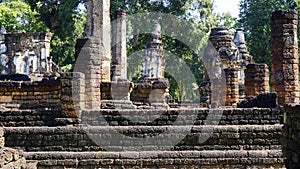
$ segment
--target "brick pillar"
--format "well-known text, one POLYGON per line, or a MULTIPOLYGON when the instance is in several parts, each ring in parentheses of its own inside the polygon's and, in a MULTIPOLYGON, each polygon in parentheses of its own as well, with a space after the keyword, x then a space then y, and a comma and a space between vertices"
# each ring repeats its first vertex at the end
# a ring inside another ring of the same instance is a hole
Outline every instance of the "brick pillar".
POLYGON ((282 150, 283 154, 286 159, 286 168, 295 169, 299 169, 300 167, 300 153, 299 149, 300 145, 300 136, 299 138, 300 132, 300 108, 298 104, 286 104, 288 105, 284 105, 284 111, 283 109, 284 115, 284 126, 282 132, 282 136, 281 140, 282 150))
POLYGON ((87 0, 87 8, 88 12, 86 28, 85 32, 87 37, 77 40, 75 57, 77 61, 74 69, 75 73, 77 71, 81 72, 85 74, 85 89, 86 97, 85 103, 87 109, 100 109, 100 82, 110 82, 110 52, 111 48, 110 33, 110 1, 106 0, 87 0))
MULTIPOLYGON (((217 54, 220 48, 223 47, 230 48, 230 47, 232 43, 232 38, 229 34, 227 28, 212 28, 211 31, 209 38, 209 41, 214 48, 213 50, 209 44, 205 51, 205 56, 204 61, 205 63, 210 65, 211 68, 215 67, 215 66, 210 64, 214 63, 216 58, 207 58, 210 57, 216 57, 212 55, 215 53, 217 54)), ((212 89, 216 91, 213 93, 218 93, 220 92, 215 92, 219 89, 223 89, 222 92, 225 92, 225 86, 220 86, 216 84, 215 83, 212 87, 211 82, 212 78, 208 76, 211 73, 207 72, 212 70, 207 70, 206 66, 204 69, 203 79, 203 83, 201 84, 200 93, 202 94, 201 98, 200 98, 202 102, 204 101, 210 103, 212 98, 218 98, 218 96, 211 96, 212 93, 211 90, 212 89)), ((227 60, 227 58, 220 58, 222 59, 227 60)), ((222 102, 225 101, 224 97, 222 101, 222 102)))
POLYGON ((5 142, 4 131, 3 127, 1 128, 0 129, 0 146, 1 150, 5 145, 5 142))
POLYGON ((246 69, 245 72, 245 95, 248 96, 257 96, 261 93, 264 93, 269 92, 269 69, 267 65, 265 64, 248 64, 246 69))
POLYGON ((225 71, 226 84, 226 98, 225 105, 228 106, 236 106, 239 101, 239 84, 238 75, 239 69, 235 68, 227 68, 223 70, 225 71))
MULTIPOLYGON (((228 31, 228 28, 213 28, 212 30, 211 28, 211 33, 209 39, 212 44, 216 49, 216 51, 219 51, 223 46, 223 48, 225 47, 229 49, 230 49, 232 45, 234 45, 233 39, 232 38, 228 31)), ((221 55, 221 59, 223 60, 227 60, 229 59, 225 56, 227 55, 221 55)))
POLYGON ((94 22, 94 26, 93 31, 94 29, 94 35, 91 37, 95 37, 99 39, 100 43, 99 45, 100 55, 97 59, 97 60, 93 60, 93 61, 95 65, 99 64, 95 62, 100 61, 100 81, 103 82, 109 82, 110 80, 110 73, 111 53, 111 26, 110 21, 111 23, 110 16, 110 0, 92 0, 94 5, 94 10, 92 11, 97 11, 92 15, 94 22))
POLYGON ((278 103, 281 105, 285 103, 299 103, 299 91, 298 64, 299 60, 298 55, 298 42, 297 35, 298 15, 295 10, 291 10, 283 11, 285 10, 280 10, 272 13, 271 26, 271 53, 272 75, 272 90, 278 94, 278 103))

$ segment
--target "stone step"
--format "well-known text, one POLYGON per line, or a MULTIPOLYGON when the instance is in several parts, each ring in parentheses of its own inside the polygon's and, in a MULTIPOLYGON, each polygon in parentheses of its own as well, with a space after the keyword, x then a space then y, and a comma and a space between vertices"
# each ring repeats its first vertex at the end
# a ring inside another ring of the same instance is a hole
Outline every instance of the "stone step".
POLYGON ((25 104, 19 105, 9 104, 1 108, 0 109, 0 125, 10 127, 41 126, 61 126, 81 124, 96 126, 104 126, 108 125, 115 126, 150 126, 179 125, 183 126, 188 125, 268 125, 281 124, 283 120, 283 113, 278 109, 256 108, 258 109, 228 109, 230 108, 210 110, 204 108, 200 109, 162 109, 154 110, 152 109, 146 110, 84 110, 77 113, 81 115, 79 118, 70 117, 64 113, 62 111, 59 103, 48 104, 25 104))
POLYGON ((26 151, 93 151, 114 150, 242 150, 276 150, 281 149, 280 142, 282 125, 219 125, 209 125, 207 126, 120 126, 107 126, 55 127, 5 127, 5 145, 9 147, 20 148, 26 151))
POLYGON ((26 126, 55 126, 56 122, 55 119, 59 117, 61 117, 61 111, 59 110, 46 109, 34 110, 24 109, 26 110, 9 109, 11 110, 4 110, 0 111, 0 125, 3 126, 11 127, 26 126))
POLYGON ((107 152, 25 152, 26 159, 29 161, 34 162, 38 161, 38 166, 44 168, 57 168, 61 167, 72 168, 82 168, 98 167, 110 168, 108 167, 117 168, 129 168, 133 167, 138 168, 208 168, 285 168, 281 150, 253 150, 249 151, 241 150, 229 150, 227 151, 145 151, 107 152))
POLYGON ((13 127, 24 126, 54 126, 58 123, 55 120, 55 119, 62 116, 60 103, 36 103, 28 104, 24 103, 16 104, 8 103, 6 104, 0 104, 0 125, 3 126, 13 127))
POLYGON ((257 108, 251 109, 234 109, 230 108, 218 109, 209 109, 203 108, 187 109, 181 108, 183 109, 154 109, 140 110, 140 109, 132 111, 133 110, 85 110, 81 111, 81 124, 85 124, 93 126, 102 126, 108 124, 114 126, 147 126, 178 125, 223 125, 264 125, 281 124, 283 121, 283 114, 280 109, 257 108))

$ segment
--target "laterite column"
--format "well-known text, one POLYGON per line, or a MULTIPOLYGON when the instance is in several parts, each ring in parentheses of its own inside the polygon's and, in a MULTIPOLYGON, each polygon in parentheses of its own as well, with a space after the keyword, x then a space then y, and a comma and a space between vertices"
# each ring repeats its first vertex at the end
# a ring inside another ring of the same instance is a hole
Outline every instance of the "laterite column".
POLYGON ((272 90, 278 94, 278 102, 280 106, 286 103, 299 103, 299 85, 298 70, 299 72, 298 64, 299 60, 298 55, 298 44, 297 33, 298 17, 298 13, 294 10, 280 10, 272 13, 271 26, 271 52, 272 74, 272 90))

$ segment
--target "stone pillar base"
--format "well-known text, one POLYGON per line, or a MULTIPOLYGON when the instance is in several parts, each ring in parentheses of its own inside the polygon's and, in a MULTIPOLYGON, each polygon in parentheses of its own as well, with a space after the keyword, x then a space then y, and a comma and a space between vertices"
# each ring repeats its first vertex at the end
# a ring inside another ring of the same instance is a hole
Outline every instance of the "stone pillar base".
POLYGON ((141 80, 140 79, 139 83, 135 84, 135 86, 132 93, 131 94, 130 99, 134 102, 138 104, 141 104, 150 106, 154 108, 167 108, 169 107, 167 103, 166 102, 165 96, 167 93, 167 89, 169 85, 168 79, 162 78, 145 78, 141 80))
POLYGON ((285 104, 292 103, 298 104, 300 92, 299 87, 299 72, 298 41, 297 33, 298 29, 298 12, 295 10, 279 10, 272 13, 271 24, 271 51, 272 89, 273 92, 277 92, 278 96, 278 102, 280 106, 285 104))
POLYGON ((119 81, 106 82, 102 82, 100 86, 101 88, 101 109, 136 109, 136 105, 135 107, 130 100, 130 93, 133 87, 133 83, 127 80, 117 80, 119 81))

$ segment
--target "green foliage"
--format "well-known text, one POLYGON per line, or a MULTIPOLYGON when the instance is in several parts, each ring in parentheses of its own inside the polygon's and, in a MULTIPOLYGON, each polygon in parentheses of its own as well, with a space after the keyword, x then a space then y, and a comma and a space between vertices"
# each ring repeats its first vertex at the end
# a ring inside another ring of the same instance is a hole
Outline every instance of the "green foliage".
POLYGON ((169 81, 170 86, 169 89, 169 93, 177 103, 180 100, 179 95, 180 97, 179 87, 176 80, 169 74, 166 71, 165 75, 165 79, 166 77, 169 81))
POLYGON ((254 60, 259 63, 266 63, 270 65, 270 25, 271 15, 274 10, 283 9, 287 9, 291 6, 289 6, 289 0, 240 0, 240 13, 238 22, 238 26, 243 27, 245 32, 247 43, 249 50, 250 54, 254 56, 254 60))
POLYGON ((12 1, 7 1, 0 3, 0 19, 1 25, 5 27, 7 32, 19 31, 22 32, 40 32, 38 31, 48 32, 49 30, 39 19, 39 14, 36 10, 32 10, 28 4, 19 0, 10 0, 12 1))
POLYGON ((61 69, 65 72, 70 72, 72 69, 73 68, 72 64, 67 64, 69 65, 62 66, 61 69))
POLYGON ((73 63, 74 61, 76 39, 82 36, 83 31, 85 22, 85 15, 82 15, 76 16, 76 14, 73 18, 74 25, 73 26, 69 28, 69 31, 65 30, 65 33, 62 32, 54 34, 55 35, 52 40, 51 45, 52 50, 51 55, 54 56, 54 61, 57 63, 61 66, 67 65, 73 63))
POLYGON ((233 18, 230 13, 224 13, 220 14, 216 14, 216 27, 225 27, 229 29, 230 33, 230 34, 234 35, 235 29, 237 28, 236 25, 236 18, 233 18))
POLYGON ((295 5, 296 5, 298 8, 300 4, 300 0, 294 0, 295 5))

